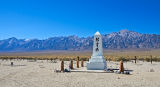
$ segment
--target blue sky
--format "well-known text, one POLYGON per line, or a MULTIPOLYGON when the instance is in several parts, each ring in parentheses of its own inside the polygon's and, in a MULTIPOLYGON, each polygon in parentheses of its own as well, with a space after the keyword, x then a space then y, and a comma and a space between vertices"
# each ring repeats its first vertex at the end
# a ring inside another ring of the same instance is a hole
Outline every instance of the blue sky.
POLYGON ((160 34, 160 0, 1 0, 0 3, 0 39, 4 39, 12 37, 21 38, 19 39, 27 38, 34 39, 32 38, 45 39, 51 37, 57 36, 61 36, 76 35, 82 37, 92 36, 96 31, 100 31, 100 33, 105 34, 119 31, 123 29, 127 29, 135 31, 142 33, 160 34))

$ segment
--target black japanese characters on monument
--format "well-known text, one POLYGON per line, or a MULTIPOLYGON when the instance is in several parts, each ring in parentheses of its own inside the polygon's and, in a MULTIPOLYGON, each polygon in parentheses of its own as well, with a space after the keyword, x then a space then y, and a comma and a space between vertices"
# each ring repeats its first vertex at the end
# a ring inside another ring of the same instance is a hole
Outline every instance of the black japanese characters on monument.
POLYGON ((99 40, 99 37, 97 37, 96 40, 96 51, 99 51, 98 45, 99 43, 98 44, 99 40))

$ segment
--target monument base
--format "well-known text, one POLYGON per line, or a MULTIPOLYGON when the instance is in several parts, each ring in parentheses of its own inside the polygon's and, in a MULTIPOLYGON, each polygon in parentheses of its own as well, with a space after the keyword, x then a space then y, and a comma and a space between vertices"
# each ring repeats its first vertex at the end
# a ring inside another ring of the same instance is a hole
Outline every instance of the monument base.
POLYGON ((106 65, 106 61, 103 56, 92 56, 88 63, 87 64, 87 70, 103 70, 107 69, 106 65))

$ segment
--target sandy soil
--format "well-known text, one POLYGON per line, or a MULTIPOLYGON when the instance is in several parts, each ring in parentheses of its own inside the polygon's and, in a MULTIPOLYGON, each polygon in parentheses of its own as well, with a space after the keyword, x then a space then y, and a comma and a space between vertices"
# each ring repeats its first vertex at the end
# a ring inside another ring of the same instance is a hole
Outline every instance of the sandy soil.
MULTIPOLYGON (((25 60, 11 60, 14 62, 14 66, 10 66, 10 61, 4 61, 0 60, 0 87, 160 87, 160 63, 158 62, 153 62, 153 64, 150 64, 150 62, 140 62, 140 61, 135 64, 131 62, 124 63, 125 70, 126 69, 133 70, 133 72, 131 72, 131 75, 118 74, 112 73, 93 73, 81 72, 61 73, 57 73, 53 71, 56 69, 60 69, 60 60, 56 63, 51 63, 50 61, 40 60, 35 61, 37 62, 32 62, 25 60), (150 72, 151 69, 155 70, 154 71, 150 72)), ((119 68, 119 62, 107 62, 107 66, 111 68, 119 68)), ((65 61, 65 67, 67 68, 69 62, 65 61)), ((83 69, 85 68, 81 68, 79 69, 83 69)))

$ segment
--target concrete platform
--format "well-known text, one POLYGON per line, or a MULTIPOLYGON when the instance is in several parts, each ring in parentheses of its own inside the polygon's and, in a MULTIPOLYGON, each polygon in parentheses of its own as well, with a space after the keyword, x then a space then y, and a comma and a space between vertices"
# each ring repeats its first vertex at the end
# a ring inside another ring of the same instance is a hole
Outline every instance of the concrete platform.
POLYGON ((94 73, 112 73, 114 72, 102 70, 87 70, 87 68, 85 67, 81 67, 83 68, 77 68, 70 71, 73 72, 81 72, 94 73))

